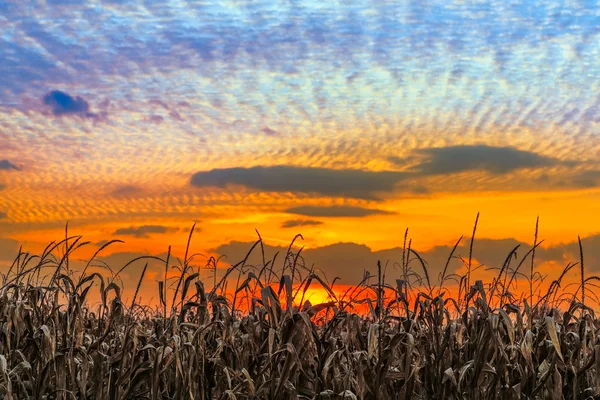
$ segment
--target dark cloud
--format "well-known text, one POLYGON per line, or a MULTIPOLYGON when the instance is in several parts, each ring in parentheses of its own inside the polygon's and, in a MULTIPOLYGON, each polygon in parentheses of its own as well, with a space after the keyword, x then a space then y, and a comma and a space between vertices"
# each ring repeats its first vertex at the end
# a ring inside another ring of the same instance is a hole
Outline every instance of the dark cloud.
POLYGON ((96 115, 89 111, 89 103, 79 96, 74 97, 64 92, 58 90, 54 90, 45 95, 43 99, 44 104, 52 108, 52 113, 56 116, 64 115, 68 114, 81 116, 84 117, 93 117, 96 115))
MULTIPOLYGON (((119 276, 123 283, 125 289, 132 293, 136 286, 146 263, 148 263, 148 267, 146 271, 146 278, 142 284, 142 293, 150 286, 153 290, 157 284, 153 282, 147 282, 147 278, 153 276, 163 276, 165 263, 155 259, 147 258, 143 258, 130 264, 119 276)), ((165 259, 161 253, 157 255, 139 252, 116 252, 107 255, 101 254, 92 265, 95 266, 107 266, 112 270, 116 272, 131 261, 139 257, 144 257, 153 256, 165 259)), ((145 292, 148 293, 147 289, 145 292)))
POLYGON ((0 191, 4 190, 6 186, 5 184, 0 183, 0 191))
POLYGON ((140 238, 147 238, 149 234, 163 234, 171 231, 174 229, 163 226, 157 225, 143 225, 143 226, 123 228, 118 229, 112 234, 117 235, 127 235, 134 236, 140 238))
MULTIPOLYGON (((595 187, 600 185, 600 170, 587 170, 589 171, 578 172, 572 179, 570 183, 578 187, 588 188, 591 187, 595 187)), ((567 184, 570 182, 564 182, 567 184)))
MULTIPOLYGON (((315 268, 323 271, 330 280, 339 275, 343 282, 349 284, 356 284, 362 277, 365 269, 376 270, 377 258, 367 246, 351 243, 340 243, 329 246, 304 250, 301 254, 307 267, 314 264, 315 268)), ((222 245, 211 251, 228 257, 224 260, 230 264, 234 264, 243 259, 253 243, 233 241, 222 245)), ((270 260, 279 252, 275 266, 279 269, 288 247, 264 245, 266 260, 270 260)), ((262 255, 260 250, 252 253, 246 262, 250 265, 262 265, 262 255)))
MULTIPOLYGON (((577 240, 573 240, 573 241, 546 249, 541 254, 541 258, 545 260, 560 260, 565 264, 571 261, 578 262, 580 257, 579 252, 579 244, 577 240)), ((596 234, 581 239, 584 257, 584 264, 587 271, 594 272, 600 272, 600 234, 596 234)), ((538 253, 536 251, 536 258, 538 257, 538 253)))
POLYGON ((0 170, 20 170, 20 168, 12 163, 8 160, 4 159, 5 160, 0 160, 0 170))
POLYGON ((0 211, 0 219, 4 219, 8 218, 7 214, 4 212, 0 211))
POLYGON ((335 169, 286 166, 280 166, 264 167, 258 166, 250 168, 237 168, 215 169, 194 174, 191 179, 191 184, 198 187, 225 187, 231 184, 240 185, 259 190, 275 192, 290 192, 313 193, 325 196, 332 196, 349 197, 365 199, 378 199, 377 192, 391 192, 395 184, 406 175, 400 172, 384 171, 378 172, 348 169, 335 170, 335 169))
POLYGON ((266 135, 269 136, 274 137, 279 135, 280 134, 276 131, 268 127, 264 127, 261 131, 266 135))
POLYGON ((410 189, 413 194, 421 195, 425 194, 429 194, 430 192, 428 188, 422 185, 415 185, 410 188, 410 189))
MULTIPOLYGON (((218 187, 223 188, 229 185, 239 185, 258 190, 274 192, 312 193, 324 196, 347 197, 380 201, 382 194, 392 192, 396 189, 415 194, 428 194, 430 189, 414 181, 407 185, 397 185, 398 183, 427 176, 449 174, 470 171, 485 171, 495 174, 501 174, 524 168, 541 168, 559 165, 572 166, 578 163, 571 161, 565 161, 510 147, 496 147, 484 145, 460 145, 448 147, 417 149, 406 159, 393 156, 388 158, 391 163, 406 168, 405 171, 367 171, 363 170, 318 168, 289 166, 284 165, 267 167, 258 166, 249 168, 237 167, 198 172, 191 177, 191 185, 198 187, 218 187)), ((589 176, 581 176, 580 180, 585 183, 597 177, 590 171, 589 176)))
MULTIPOLYGON (((365 270, 370 271, 374 277, 377 270, 377 262, 381 261, 382 265, 386 266, 386 275, 391 282, 399 276, 399 272, 395 272, 402 259, 402 248, 398 247, 379 251, 374 251, 366 245, 346 242, 316 248, 306 249, 302 251, 301 255, 304 261, 304 265, 308 267, 314 266, 317 270, 323 271, 329 280, 337 276, 341 278, 341 282, 345 284, 356 284, 362 279, 365 270)), ((235 241, 211 250, 218 254, 227 256, 226 261, 232 265, 244 258, 253 243, 235 241)), ((420 254, 427 263, 428 272, 431 277, 432 281, 436 279, 443 269, 450 250, 444 253, 441 249, 431 255, 426 252, 420 254)), ((281 268, 281 263, 288 247, 265 245, 265 258, 270 261, 278 251, 276 268, 281 268)), ((252 253, 248 260, 248 265, 262 265, 262 255, 260 250, 252 253)), ((463 264, 458 260, 452 260, 447 273, 454 273, 463 264)), ((418 273, 422 274, 422 268, 415 258, 411 256, 410 266, 418 273)))
MULTIPOLYGON (((368 246, 354 243, 336 243, 328 246, 306 249, 301 254, 307 267, 312 265, 325 272, 329 280, 338 275, 344 284, 356 284, 363 276, 363 271, 367 270, 374 274, 377 268, 377 261, 381 261, 382 265, 386 266, 386 276, 391 282, 400 275, 399 265, 402 261, 402 248, 398 247, 376 251, 371 250, 368 246)), ((504 239, 475 239, 473 250, 473 257, 478 266, 483 265, 479 271, 489 268, 500 268, 513 248, 520 245, 516 253, 518 260, 511 260, 511 266, 515 268, 531 248, 532 244, 518 241, 512 238, 504 239)), ((416 250, 425 262, 432 284, 438 282, 454 245, 440 245, 425 251, 416 250)), ((578 243, 574 241, 566 244, 554 246, 548 248, 538 247, 536 257, 537 262, 551 261, 566 265, 570 261, 579 261, 578 243)), ((586 270, 592 273, 600 270, 600 234, 582 239, 586 270)), ((210 251, 227 256, 226 261, 233 265, 244 258, 253 243, 233 241, 210 251)), ((465 238, 457 248, 448 266, 447 275, 458 272, 465 266, 462 260, 467 260, 469 255, 469 239, 465 238)), ((275 253, 279 252, 278 260, 282 260, 282 256, 287 251, 287 247, 265 245, 265 256, 267 260, 272 259, 275 253)), ((416 256, 411 256, 409 264, 413 271, 423 277, 423 270, 416 256)), ((260 250, 252 253, 247 262, 251 265, 262 265, 262 256, 260 250)), ((521 268, 530 268, 527 259, 521 268)), ((555 278, 561 272, 557 270, 551 278, 555 278)), ((282 264, 276 264, 279 269, 282 264)))
POLYGON ((524 168, 539 168, 571 163, 566 163, 554 158, 543 156, 538 154, 509 147, 496 147, 484 145, 460 145, 444 147, 419 149, 413 151, 413 156, 405 159, 394 157, 388 157, 389 161, 395 164, 404 166, 419 161, 416 165, 412 166, 409 171, 422 176, 447 174, 477 170, 481 170, 496 174, 501 174, 524 168))
POLYGON ((299 206, 290 208, 284 211, 288 213, 302 215, 310 217, 362 217, 379 214, 393 214, 395 213, 383 210, 366 208, 355 206, 346 206, 342 205, 340 206, 336 205, 334 206, 299 206))
POLYGON ((312 220, 289 220, 284 222, 283 222, 281 226, 283 228, 288 228, 304 226, 311 226, 322 225, 323 223, 322 221, 312 220))

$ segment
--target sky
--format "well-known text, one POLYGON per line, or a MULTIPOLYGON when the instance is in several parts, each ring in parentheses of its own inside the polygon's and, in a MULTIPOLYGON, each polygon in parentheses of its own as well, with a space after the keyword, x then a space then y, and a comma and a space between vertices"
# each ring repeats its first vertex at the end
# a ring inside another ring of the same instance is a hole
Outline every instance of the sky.
POLYGON ((399 1, 163 1, 0 0, 0 263, 9 264, 20 245, 35 253, 64 235, 65 225, 91 243, 81 255, 89 255, 109 239, 124 240, 105 251, 117 263, 134 254, 164 254, 171 244, 175 253, 182 254, 190 227, 197 222, 192 247, 206 256, 228 253, 228 261, 236 262, 257 238, 256 229, 271 248, 285 248, 297 233, 302 233, 306 254, 327 274, 352 284, 381 257, 395 262, 407 227, 414 249, 418 249, 435 269, 461 235, 470 236, 476 214, 480 211, 476 256, 488 265, 500 264, 516 242, 531 247, 538 215, 546 265, 549 274, 576 256, 577 235, 584 239, 590 274, 600 270, 600 181, 600 10, 594 1, 429 0, 399 1))

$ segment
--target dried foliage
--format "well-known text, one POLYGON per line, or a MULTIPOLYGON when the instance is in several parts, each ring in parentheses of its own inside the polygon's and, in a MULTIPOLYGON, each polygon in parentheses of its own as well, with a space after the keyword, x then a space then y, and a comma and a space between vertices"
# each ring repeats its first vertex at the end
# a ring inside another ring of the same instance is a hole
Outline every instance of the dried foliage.
MULTIPOLYGON (((594 399, 600 392, 600 322, 582 300, 592 295, 596 277, 583 277, 576 293, 570 295, 561 289, 562 280, 575 265, 570 263, 545 293, 533 293, 538 284, 532 260, 530 272, 519 275, 519 269, 538 244, 536 234, 534 246, 516 266, 510 267, 517 249, 510 252, 496 279, 485 286, 480 280, 471 285, 472 258, 465 262, 469 276, 446 275, 447 265, 437 282, 429 276, 426 262, 404 240, 404 256, 393 277, 394 285, 386 284, 387 269, 379 263, 377 276, 366 275, 360 284, 339 295, 315 268, 307 268, 301 255, 291 244, 280 268, 275 267, 277 259, 265 260, 258 266, 246 265, 248 258, 229 268, 219 281, 216 277, 218 259, 210 259, 206 266, 215 273, 208 291, 187 251, 176 278, 167 280, 167 272, 173 268, 170 252, 165 264, 165 277, 158 283, 160 306, 154 309, 135 302, 146 271, 145 267, 130 306, 124 303, 118 280, 119 271, 107 270, 107 274, 75 272, 69 268, 69 256, 83 244, 77 236, 50 245, 39 257, 20 253, 2 282, 0 293, 0 399, 15 399, 343 399, 594 399), (304 297, 311 286, 319 286, 330 295, 330 302, 312 305, 304 297), (531 290, 518 300, 509 291, 520 276, 531 290), (445 284, 453 279, 460 287, 458 298, 446 297, 445 284), (93 310, 86 299, 91 291, 99 291, 101 304, 93 310), (227 282, 236 284, 235 290, 226 290, 227 282), (53 255, 64 248, 61 257, 53 255)), ((249 253, 263 248, 260 238, 249 253)))

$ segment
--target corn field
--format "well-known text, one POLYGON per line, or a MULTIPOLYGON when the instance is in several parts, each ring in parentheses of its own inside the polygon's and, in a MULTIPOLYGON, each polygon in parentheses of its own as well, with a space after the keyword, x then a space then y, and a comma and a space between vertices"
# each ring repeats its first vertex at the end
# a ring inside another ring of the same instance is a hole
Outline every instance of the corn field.
MULTIPOLYGON (((394 277, 379 264, 375 275, 366 273, 361 283, 337 295, 328 281, 303 263, 301 253, 290 244, 282 268, 275 268, 275 260, 265 260, 261 266, 247 265, 245 259, 225 270, 220 279, 205 283, 188 252, 177 267, 178 277, 167 279, 167 271, 174 268, 170 255, 164 261, 165 277, 157 284, 159 303, 155 308, 135 302, 146 271, 145 267, 132 300, 125 302, 116 276, 127 266, 104 273, 87 273, 96 254, 80 272, 69 268, 69 256, 84 244, 78 236, 51 244, 41 255, 18 254, 10 270, 2 278, 0 297, 0 398, 6 399, 385 399, 595 399, 600 395, 600 322, 585 301, 592 295, 596 277, 584 277, 583 250, 579 262, 569 264, 544 293, 531 289, 518 298, 510 292, 520 274, 526 277, 528 288, 534 288, 533 248, 525 255, 531 258, 531 271, 525 272, 525 256, 517 266, 510 265, 514 250, 491 283, 471 282, 471 254, 464 262, 468 272, 462 276, 442 275, 431 281, 426 264, 405 240, 401 271, 394 277), (581 282, 575 294, 562 290, 564 277, 576 271, 581 268, 581 282), (313 304, 303 298, 309 287, 317 287, 328 294, 329 302, 313 304), (459 293, 451 298, 444 287, 454 281, 459 293), (100 298, 96 305, 87 299, 94 291, 100 298)), ((261 251, 261 237, 249 251, 261 251)), ((217 271, 215 258, 208 263, 217 271)))

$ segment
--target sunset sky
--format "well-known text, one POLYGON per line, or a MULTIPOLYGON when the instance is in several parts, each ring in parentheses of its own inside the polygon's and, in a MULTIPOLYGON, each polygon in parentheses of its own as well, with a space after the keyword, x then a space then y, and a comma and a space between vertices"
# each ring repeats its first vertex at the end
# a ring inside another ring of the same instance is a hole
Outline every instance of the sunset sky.
POLYGON ((70 232, 92 242, 80 255, 86 258, 110 238, 126 241, 108 248, 105 255, 119 266, 136 254, 164 254, 170 244, 176 254, 182 255, 191 225, 198 223, 191 247, 204 255, 228 254, 224 264, 239 261, 260 233, 272 251, 287 246, 296 233, 303 233, 304 254, 330 277, 339 276, 348 284, 356 283, 365 268, 373 268, 378 260, 396 262, 406 227, 413 245, 437 272, 460 235, 468 237, 458 251, 464 256, 477 211, 481 213, 474 251, 478 262, 497 266, 518 242, 524 243, 520 256, 532 245, 536 218, 540 217, 540 238, 545 240, 538 258, 551 275, 578 257, 577 235, 582 236, 589 273, 600 273, 600 11, 595 1, 420 0, 408 1, 154 1, 0 0, 0 266, 10 264, 19 246, 37 253, 52 240, 62 239, 67 220, 70 232))

